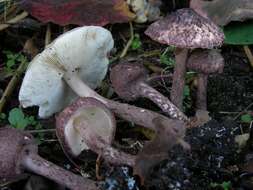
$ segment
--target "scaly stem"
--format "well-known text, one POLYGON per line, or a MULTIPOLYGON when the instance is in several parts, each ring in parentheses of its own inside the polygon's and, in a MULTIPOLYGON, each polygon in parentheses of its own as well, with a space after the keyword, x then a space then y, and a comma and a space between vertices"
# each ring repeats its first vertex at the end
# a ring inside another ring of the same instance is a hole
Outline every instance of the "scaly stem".
POLYGON ((98 136, 93 132, 86 129, 82 123, 83 122, 79 122, 79 123, 74 125, 74 127, 80 134, 83 140, 88 146, 91 150, 95 152, 106 160, 107 162, 120 165, 125 164, 130 166, 134 166, 136 158, 136 156, 128 154, 124 152, 118 150, 112 147, 111 144, 106 143, 102 138, 98 136))
POLYGON ((180 120, 187 121, 188 119, 183 112, 180 111, 168 98, 164 96, 159 92, 144 82, 141 82, 136 85, 136 88, 138 88, 138 91, 141 96, 149 98, 152 101, 160 107, 163 111, 165 113, 169 116, 174 119, 178 119, 180 120))
POLYGON ((153 119, 159 116, 164 118, 168 123, 168 128, 170 124, 174 122, 173 120, 166 117, 153 111, 137 107, 127 104, 121 103, 107 99, 101 96, 92 89, 87 85, 76 75, 65 75, 64 78, 65 80, 71 88, 78 96, 83 97, 92 97, 97 99, 103 103, 116 114, 120 117, 126 120, 134 123, 141 126, 153 129, 156 129, 156 127, 154 123, 153 124, 153 119))
POLYGON ((71 189, 72 190, 85 190, 83 189, 90 190, 98 190, 97 184, 93 181, 74 174, 60 167, 59 167, 52 163, 44 159, 37 155, 38 154, 29 153, 28 155, 24 155, 21 162, 22 166, 26 168, 26 169, 30 171, 48 178, 54 181, 59 184, 63 185, 71 189))
POLYGON ((183 96, 184 87, 185 83, 186 63, 187 59, 188 51, 187 49, 176 49, 175 56, 176 62, 173 75, 173 80, 170 98, 172 102, 175 106, 181 110, 182 110, 183 96))
POLYGON ((197 81, 197 96, 196 105, 197 109, 206 110, 207 110, 207 83, 208 75, 204 74, 198 74, 197 81))

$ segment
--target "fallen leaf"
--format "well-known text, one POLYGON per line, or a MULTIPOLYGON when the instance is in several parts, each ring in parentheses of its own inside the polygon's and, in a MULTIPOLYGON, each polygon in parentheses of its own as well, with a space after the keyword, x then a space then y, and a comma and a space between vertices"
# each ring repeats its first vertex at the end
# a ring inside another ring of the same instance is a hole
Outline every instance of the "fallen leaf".
POLYGON ((177 144, 181 144, 185 149, 189 149, 190 148, 188 144, 187 143, 183 141, 183 139, 185 132, 185 126, 182 121, 177 120, 173 120, 169 123, 162 118, 163 117, 158 117, 153 120, 157 128, 156 129, 156 133, 154 139, 145 145, 142 150, 138 153, 136 161, 134 168, 134 174, 138 175, 141 179, 141 183, 144 184, 144 181, 146 177, 154 166, 160 162, 168 157, 168 152, 173 146, 177 144))
POLYGON ((135 15, 129 10, 128 6, 124 0, 23 0, 18 4, 25 10, 42 22, 52 22, 61 25, 75 24, 80 25, 97 25, 101 26, 105 25, 109 23, 118 23, 127 22, 134 19, 135 15))
POLYGON ((209 18, 217 24, 221 26, 223 26, 227 24, 232 21, 244 21, 244 20, 253 18, 253 1, 251 0, 239 0, 241 1, 235 0, 215 0, 211 1, 195 0, 191 0, 190 7, 192 8, 201 15, 209 18))

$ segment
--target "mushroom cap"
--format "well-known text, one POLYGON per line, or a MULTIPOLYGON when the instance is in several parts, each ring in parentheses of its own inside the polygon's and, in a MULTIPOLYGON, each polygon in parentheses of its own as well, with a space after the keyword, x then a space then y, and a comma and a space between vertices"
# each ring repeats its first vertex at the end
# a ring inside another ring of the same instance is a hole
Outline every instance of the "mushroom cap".
POLYGON ((221 29, 217 26, 209 19, 203 17, 198 14, 193 10, 189 8, 183 8, 185 9, 180 9, 162 19, 155 22, 149 26, 145 33, 147 35, 154 40, 160 43, 164 44, 171 45, 181 48, 191 48, 189 49, 202 48, 211 49, 214 47, 221 46, 224 40, 224 35, 221 29))
POLYGON ((22 151, 24 150, 24 147, 29 146, 27 145, 33 146, 35 151, 36 151, 36 145, 32 144, 34 143, 33 137, 29 134, 23 131, 18 130, 14 128, 8 127, 4 127, 0 128, 0 178, 4 178, 8 179, 15 178, 15 176, 23 172, 19 162, 22 155, 22 151))
POLYGON ((200 73, 207 74, 217 73, 221 73, 223 72, 224 64, 224 59, 220 52, 217 50, 196 50, 192 52, 187 61, 187 68, 200 73))
POLYGON ((109 61, 107 55, 113 47, 114 42, 110 31, 98 26, 85 26, 76 28, 61 35, 50 44, 49 44, 45 50, 34 58, 29 65, 19 92, 19 101, 23 107, 27 107, 35 105, 39 106, 39 116, 43 118, 51 116, 53 113, 57 112, 70 103, 77 97, 72 90, 70 90, 62 79, 63 75, 67 72, 72 73, 70 72, 76 73, 90 88, 96 88, 101 82, 106 75, 109 61))
MULTIPOLYGON (((65 151, 73 156, 77 156, 84 150, 88 150, 90 148, 83 139, 86 138, 81 136, 79 132, 74 128, 75 122, 82 122, 83 126, 88 133, 92 133, 92 136, 95 136, 101 139, 110 146, 114 138, 116 127, 116 122, 114 116, 111 112, 103 103, 96 99, 92 98, 80 98, 74 102, 57 115, 56 120, 56 132, 58 139, 59 139, 64 150, 65 151)), ((95 143, 97 139, 94 139, 95 143)))
POLYGON ((148 72, 144 66, 140 64, 132 63, 120 63, 115 66, 112 69, 110 73, 110 79, 112 83, 112 85, 116 93, 121 97, 126 100, 130 101, 135 99, 139 96, 134 87, 138 82, 139 81, 145 81, 148 76, 148 72))

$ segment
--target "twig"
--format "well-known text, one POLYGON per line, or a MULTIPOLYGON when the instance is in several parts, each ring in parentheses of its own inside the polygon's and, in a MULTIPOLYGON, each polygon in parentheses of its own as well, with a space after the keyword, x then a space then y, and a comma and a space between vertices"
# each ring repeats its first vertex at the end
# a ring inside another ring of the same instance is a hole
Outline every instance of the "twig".
POLYGON ((245 112, 253 105, 253 103, 250 104, 242 111, 233 118, 233 120, 235 120, 245 112))
POLYGON ((102 158, 100 154, 99 154, 96 160, 96 177, 98 181, 99 179, 99 181, 104 179, 104 177, 100 175, 100 171, 101 161, 102 158))
POLYGON ((12 93, 16 86, 16 85, 18 82, 22 73, 25 71, 27 65, 27 61, 25 60, 21 62, 15 73, 8 84, 0 100, 0 113, 1 113, 4 107, 7 100, 12 93))
POLYGON ((51 26, 49 22, 47 25, 47 27, 45 37, 45 48, 51 41, 51 26))
POLYGON ((24 11, 25 12, 23 12, 15 17, 7 21, 9 23, 7 24, 0 24, 0 31, 5 29, 9 27, 11 25, 9 24, 14 24, 25 18, 27 15, 28 17, 28 13, 24 11))
POLYGON ((245 52, 246 56, 247 56, 251 66, 253 67, 253 57, 252 53, 250 49, 246 44, 244 47, 243 45, 243 48, 245 52))
POLYGON ((129 22, 130 30, 130 37, 127 43, 122 52, 123 53, 121 53, 119 58, 122 58, 126 55, 129 48, 134 38, 134 34, 132 22, 129 22))
POLYGON ((26 131, 32 134, 33 133, 44 133, 51 132, 55 132, 55 129, 41 129, 37 130, 28 130, 26 131))

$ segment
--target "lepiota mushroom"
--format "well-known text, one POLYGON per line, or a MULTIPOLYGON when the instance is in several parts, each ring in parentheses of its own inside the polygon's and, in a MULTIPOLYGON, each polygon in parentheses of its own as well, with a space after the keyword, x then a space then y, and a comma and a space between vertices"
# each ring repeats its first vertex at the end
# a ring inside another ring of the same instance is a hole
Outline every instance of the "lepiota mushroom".
POLYGON ((91 87, 95 88, 101 81, 105 75, 108 67, 108 60, 107 55, 113 45, 113 40, 110 32, 102 27, 86 26, 71 30, 60 36, 51 43, 47 47, 44 51, 33 59, 28 68, 22 83, 19 95, 19 99, 22 106, 26 107, 35 105, 39 106, 39 116, 43 118, 48 117, 57 112, 67 105, 68 105, 76 99, 76 94, 81 97, 92 97, 98 99, 119 116, 136 124, 150 128, 155 129, 155 124, 151 121, 156 117, 160 116, 167 120, 169 125, 171 120, 159 114, 149 110, 109 100, 96 93, 91 87))
POLYGON ((221 46, 224 39, 224 35, 222 31, 210 20, 199 15, 193 10, 188 8, 183 8, 185 9, 180 9, 164 18, 155 22, 149 26, 145 33, 147 35, 154 40, 160 43, 170 45, 177 47, 175 54, 175 58, 176 62, 173 75, 173 80, 170 99, 179 109, 182 109, 183 91, 185 82, 184 78, 186 70, 186 65, 188 54, 188 49, 203 48, 207 49, 211 49, 215 47, 221 46))
POLYGON ((191 70, 196 71, 199 73, 197 79, 197 95, 196 108, 199 109, 203 110, 207 110, 207 83, 208 75, 211 74, 218 73, 222 73, 224 65, 224 59, 220 53, 216 50, 204 50, 206 51, 200 50, 196 50, 198 51, 193 51, 191 55, 189 57, 187 64, 187 68, 191 70))
POLYGON ((37 147, 34 142, 33 137, 28 133, 9 127, 2 127, 0 130, 0 178, 5 179, 10 179, 24 172, 25 170, 41 175, 50 179, 73 190, 85 190, 83 189, 92 190, 97 190, 99 189, 96 183, 93 181, 74 174, 40 157, 37 153, 37 147))
POLYGON ((74 157, 80 155, 83 150, 91 150, 102 156, 107 162, 115 164, 125 164, 133 167, 135 160, 135 156, 130 155, 120 151, 112 147, 112 141, 113 143, 116 127, 116 122, 114 116, 108 108, 104 104, 97 100, 93 98, 80 98, 62 111, 56 118, 56 130, 58 138, 60 141, 64 150, 69 154, 74 157))
POLYGON ((142 96, 148 98, 156 104, 168 115, 172 118, 182 120, 187 122, 187 117, 172 103, 171 103, 169 99, 164 96, 159 92, 148 84, 146 81, 148 77, 148 73, 144 66, 140 64, 128 63, 120 63, 112 68, 110 75, 111 82, 114 89, 119 96, 124 99, 130 101, 142 96))

